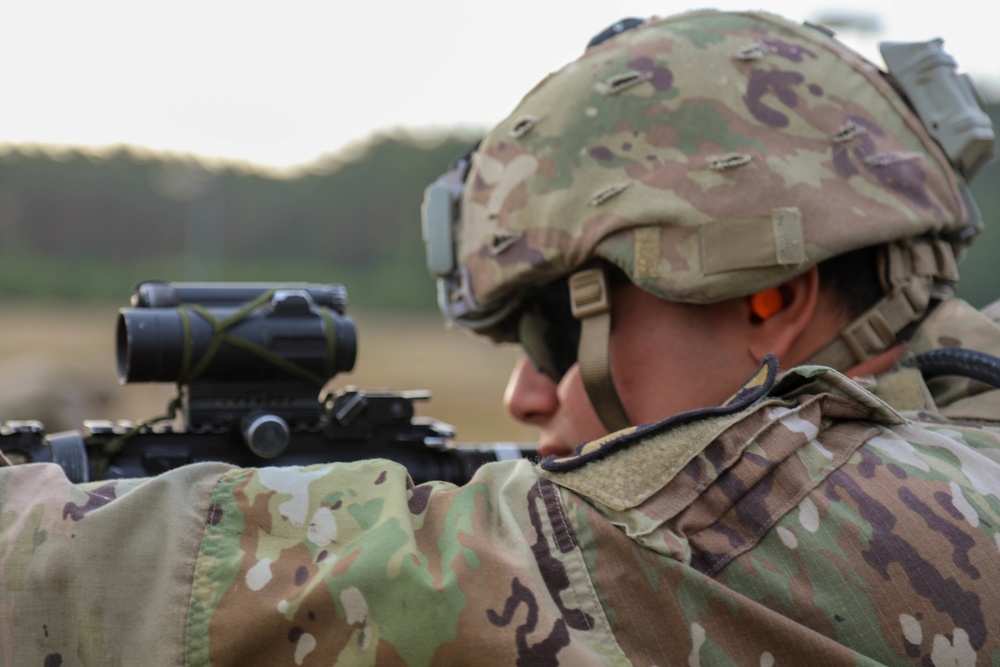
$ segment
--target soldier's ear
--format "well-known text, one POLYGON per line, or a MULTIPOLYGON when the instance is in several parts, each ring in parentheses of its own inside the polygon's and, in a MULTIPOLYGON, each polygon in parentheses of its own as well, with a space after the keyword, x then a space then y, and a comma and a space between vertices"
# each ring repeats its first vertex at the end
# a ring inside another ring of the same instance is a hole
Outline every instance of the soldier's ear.
POLYGON ((746 298, 746 316, 749 320, 748 335, 748 344, 751 356, 760 363, 768 353, 776 355, 783 365, 803 347, 814 315, 816 311, 820 288, 818 269, 814 267, 780 286, 759 292, 746 298))

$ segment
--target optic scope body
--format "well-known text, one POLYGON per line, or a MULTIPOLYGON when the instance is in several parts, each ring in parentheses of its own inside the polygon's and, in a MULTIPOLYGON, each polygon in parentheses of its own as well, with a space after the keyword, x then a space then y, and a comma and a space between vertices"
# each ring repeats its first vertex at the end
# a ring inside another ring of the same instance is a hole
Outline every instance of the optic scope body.
POLYGON ((311 376, 319 386, 338 373, 353 370, 356 357, 357 337, 353 319, 344 314, 346 293, 341 286, 233 284, 143 283, 134 288, 133 307, 120 309, 117 324, 116 342, 118 378, 121 383, 144 382, 220 382, 229 383, 270 381, 311 376))

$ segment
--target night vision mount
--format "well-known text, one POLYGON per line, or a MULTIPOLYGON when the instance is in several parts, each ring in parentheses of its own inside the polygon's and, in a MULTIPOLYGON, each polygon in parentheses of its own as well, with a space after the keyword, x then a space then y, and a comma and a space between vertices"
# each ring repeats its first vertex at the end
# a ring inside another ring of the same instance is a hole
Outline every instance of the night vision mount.
POLYGON ((953 166, 968 182, 993 157, 995 136, 990 118, 985 112, 985 102, 968 74, 957 74, 955 59, 944 51, 941 38, 928 41, 909 43, 883 42, 879 47, 887 68, 890 80, 912 105, 928 132, 942 148, 953 166))

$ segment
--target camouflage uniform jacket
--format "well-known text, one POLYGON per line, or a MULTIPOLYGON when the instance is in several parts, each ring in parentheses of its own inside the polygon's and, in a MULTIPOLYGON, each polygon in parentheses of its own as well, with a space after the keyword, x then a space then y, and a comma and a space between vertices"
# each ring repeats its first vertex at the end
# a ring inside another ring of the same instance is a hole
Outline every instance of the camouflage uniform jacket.
MULTIPOLYGON (((706 665, 1000 665, 1000 392, 977 382, 945 377, 925 382, 916 371, 903 369, 861 384, 819 367, 801 367, 776 378, 767 366, 726 405, 626 431, 582 447, 574 457, 534 466, 526 461, 488 465, 466 486, 411 485, 403 468, 381 460, 297 469, 237 469, 216 463, 188 466, 152 479, 71 486, 55 466, 38 465, 0 470, 0 662, 4 665, 706 665)), ((1000 354, 1000 327, 957 300, 938 308, 904 355, 957 344, 1000 354)))

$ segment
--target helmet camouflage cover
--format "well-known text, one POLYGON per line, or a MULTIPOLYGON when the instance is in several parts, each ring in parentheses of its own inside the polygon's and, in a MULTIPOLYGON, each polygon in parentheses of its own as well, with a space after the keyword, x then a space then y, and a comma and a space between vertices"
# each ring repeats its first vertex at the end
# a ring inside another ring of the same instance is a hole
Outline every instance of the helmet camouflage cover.
POLYGON ((960 246, 978 229, 978 212, 964 193, 964 182, 913 110, 876 67, 814 26, 798 25, 769 14, 699 11, 647 22, 587 50, 579 59, 548 76, 523 99, 511 115, 484 138, 471 160, 462 188, 453 233, 455 258, 463 275, 450 297, 485 305, 516 302, 526 291, 570 274, 595 257, 617 265, 639 286, 669 301, 708 303, 750 294, 786 281, 831 256, 896 240, 932 236, 960 246))

